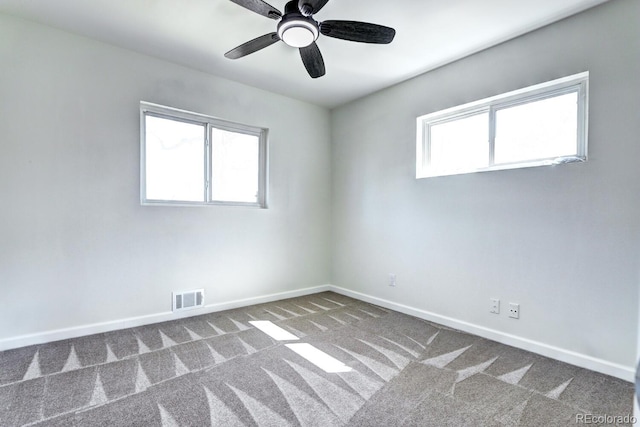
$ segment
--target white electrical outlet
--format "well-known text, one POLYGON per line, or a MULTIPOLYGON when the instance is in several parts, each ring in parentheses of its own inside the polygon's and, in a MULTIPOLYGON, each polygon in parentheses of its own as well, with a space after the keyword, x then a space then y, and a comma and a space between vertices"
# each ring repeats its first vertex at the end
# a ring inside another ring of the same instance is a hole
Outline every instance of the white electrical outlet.
POLYGON ((520 311, 519 304, 515 303, 510 303, 509 306, 509 317, 517 319, 519 319, 519 315, 520 311))
POLYGON ((388 285, 392 287, 395 287, 396 285, 396 274, 390 273, 388 276, 388 285))
POLYGON ((490 301, 490 313, 499 314, 500 312, 500 300, 495 298, 491 298, 490 301))

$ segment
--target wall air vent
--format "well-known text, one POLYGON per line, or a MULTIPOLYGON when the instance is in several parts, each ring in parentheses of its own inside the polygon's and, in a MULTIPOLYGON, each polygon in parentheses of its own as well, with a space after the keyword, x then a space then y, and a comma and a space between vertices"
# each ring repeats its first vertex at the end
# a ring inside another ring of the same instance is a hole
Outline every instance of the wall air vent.
POLYGON ((196 290, 175 292, 172 293, 173 298, 172 299, 173 303, 172 306, 174 311, 178 311, 191 309, 204 306, 204 289, 200 289, 196 290))

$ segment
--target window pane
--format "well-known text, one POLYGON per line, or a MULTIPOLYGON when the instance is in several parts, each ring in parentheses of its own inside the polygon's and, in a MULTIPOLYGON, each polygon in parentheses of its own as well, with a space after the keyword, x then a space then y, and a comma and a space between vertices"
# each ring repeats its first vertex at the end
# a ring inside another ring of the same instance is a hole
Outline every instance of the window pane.
POLYGON ((489 158, 489 144, 488 113, 482 113, 472 116, 430 126, 430 165, 429 172, 433 174, 444 174, 469 171, 488 166, 489 158))
POLYGON ((571 93, 508 108, 496 110, 495 163, 506 163, 559 157, 577 154, 577 127, 578 97, 577 92, 571 93))
POLYGON ((217 129, 213 129, 212 142, 212 180, 212 199, 216 201, 227 201, 256 203, 259 189, 259 140, 257 136, 217 129))
POLYGON ((204 140, 205 130, 204 126, 146 115, 146 199, 153 200, 182 201, 189 201, 204 202, 204 140))

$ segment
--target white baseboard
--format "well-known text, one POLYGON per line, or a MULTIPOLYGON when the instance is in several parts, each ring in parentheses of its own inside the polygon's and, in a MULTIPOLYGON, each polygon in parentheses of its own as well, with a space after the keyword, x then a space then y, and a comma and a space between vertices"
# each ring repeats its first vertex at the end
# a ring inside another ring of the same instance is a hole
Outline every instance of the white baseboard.
POLYGON ((290 298, 322 292, 330 290, 330 285, 322 285, 292 291, 288 291, 260 296, 206 305, 200 308, 177 312, 170 311, 112 321, 54 330, 8 338, 0 340, 0 351, 32 345, 41 344, 61 340, 135 327, 210 313, 290 298))
POLYGON ((0 351, 32 345, 73 338, 184 318, 252 305, 312 294, 327 291, 331 291, 393 310, 486 338, 495 341, 532 352, 583 368, 613 376, 629 382, 635 382, 635 368, 621 365, 568 350, 502 332, 423 310, 332 285, 319 286, 206 305, 205 307, 181 312, 166 312, 111 321, 20 336, 0 340, 0 351))
POLYGON ((565 349, 520 337, 477 325, 423 310, 336 286, 330 285, 328 290, 347 296, 419 318, 430 321, 508 345, 535 353, 557 360, 580 367, 612 376, 631 382, 635 382, 635 368, 618 364, 565 349))

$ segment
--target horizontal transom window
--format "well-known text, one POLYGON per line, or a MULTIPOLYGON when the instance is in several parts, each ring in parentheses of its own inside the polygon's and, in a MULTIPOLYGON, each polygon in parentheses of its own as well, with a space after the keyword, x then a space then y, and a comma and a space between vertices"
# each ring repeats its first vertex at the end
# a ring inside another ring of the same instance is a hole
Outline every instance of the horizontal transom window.
POLYGON ((149 205, 199 205, 218 204, 266 207, 266 146, 267 130, 149 103, 141 103, 141 203, 149 205))
POLYGON ((587 95, 588 71, 564 78, 537 85, 418 117, 417 122, 417 147, 416 178, 461 174, 475 172, 558 164, 587 160, 587 95))

